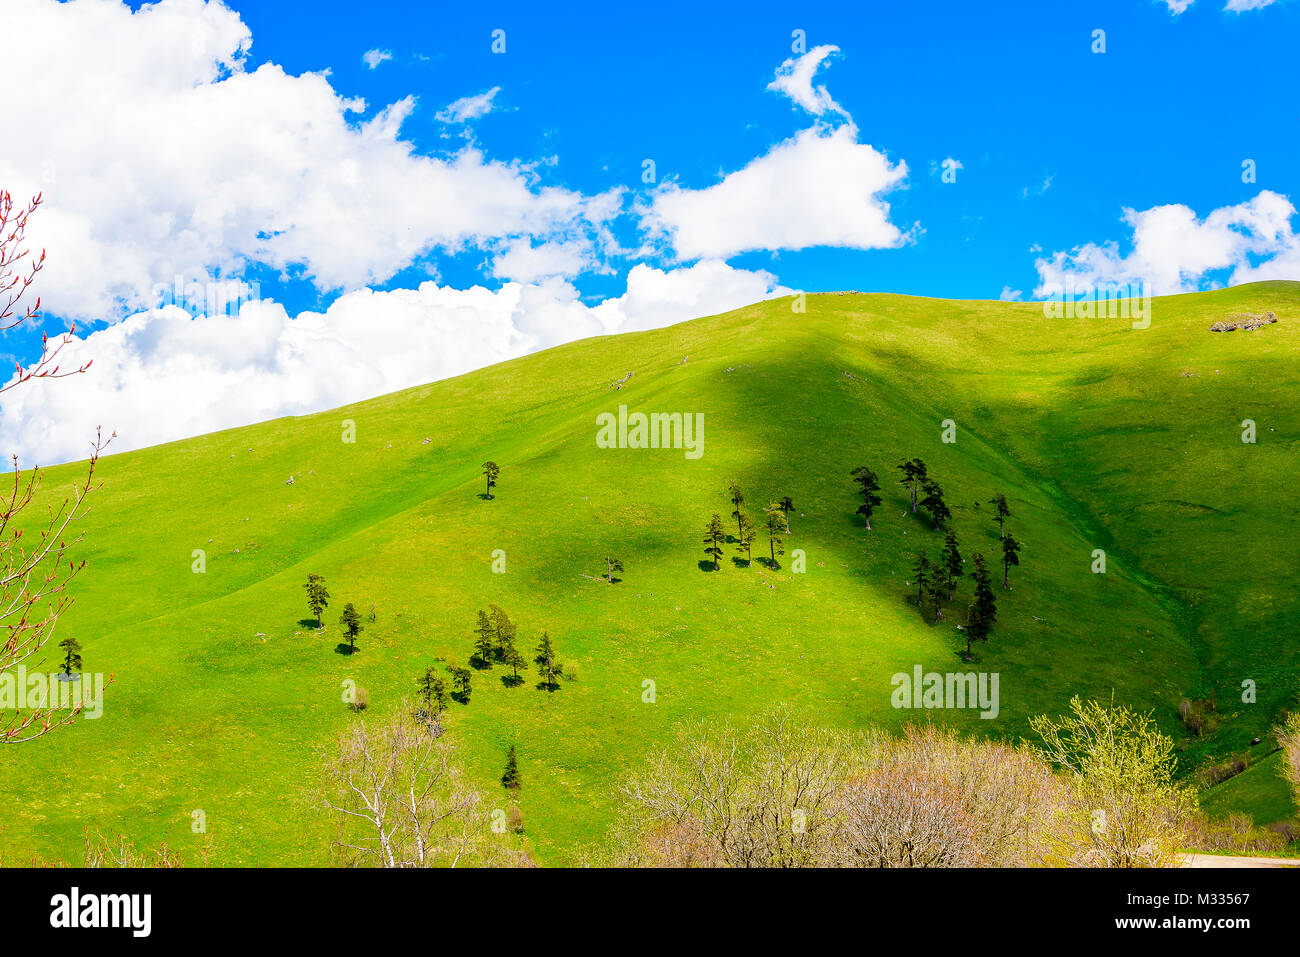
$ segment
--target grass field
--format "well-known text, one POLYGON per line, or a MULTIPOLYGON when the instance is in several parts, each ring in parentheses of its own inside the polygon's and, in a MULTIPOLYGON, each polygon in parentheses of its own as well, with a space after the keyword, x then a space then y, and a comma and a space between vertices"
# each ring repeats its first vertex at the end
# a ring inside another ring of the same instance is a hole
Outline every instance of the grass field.
MULTIPOLYGON (((436 657, 468 659, 476 610, 497 602, 520 624, 520 648, 530 651, 544 628, 578 678, 553 693, 500 684, 501 669, 476 673, 470 705, 453 704, 447 723, 481 788, 505 807, 498 779, 510 744, 518 747, 526 836, 539 863, 567 864, 610 823, 618 780, 683 721, 729 715, 741 722, 783 700, 809 719, 840 727, 895 726, 924 716, 890 706, 894 672, 963 670, 958 622, 971 595, 968 581, 939 625, 922 622, 906 586, 918 547, 936 553, 942 538, 909 510, 894 464, 918 455, 946 491, 964 553, 1001 554, 988 498, 1005 491, 1023 552, 991 638, 972 668, 1000 673, 1000 716, 982 721, 975 712, 928 712, 975 734, 1021 738, 1033 714, 1062 712, 1074 693, 1148 708, 1181 745, 1183 768, 1243 750, 1300 691, 1297 507, 1300 503, 1300 283, 1268 283, 1155 300, 1150 329, 1132 329, 1127 318, 1045 319, 1040 305, 849 294, 809 295, 804 315, 787 298, 654 331, 586 341, 324 414, 279 420, 107 458, 80 552, 90 561, 56 637, 79 637, 87 671, 115 673, 100 718, 0 754, 0 851, 6 859, 76 857, 86 827, 191 848, 191 811, 205 812, 218 865, 324 864, 331 824, 313 802, 322 750, 354 716, 342 703, 342 682, 352 678, 369 691, 371 715, 393 708, 436 657), (713 511, 728 517, 730 481, 740 483, 756 521, 768 501, 787 494, 795 502, 787 548, 806 552, 806 573, 737 565, 702 571, 704 526, 713 511), (595 417, 624 403, 633 411, 704 413, 704 451, 597 448, 595 417), (865 532, 848 472, 864 464, 881 474, 885 501, 865 532), (1179 723, 1179 700, 1213 696, 1223 722, 1212 736, 1195 738, 1179 723), (332 597, 325 635, 305 626, 303 582, 309 572, 325 575, 332 597), (336 653, 345 601, 378 608, 353 657, 336 653), (1255 332, 1209 333, 1208 325, 1229 313, 1270 309, 1282 320, 1255 332), (491 458, 503 468, 495 499, 483 500, 479 464, 491 458), (597 582, 607 552, 627 565, 619 585, 597 582), (1107 551, 1107 573, 1091 572, 1094 548, 1107 551), (1242 443, 1242 420, 1256 421, 1257 443, 1242 443), (942 420, 955 420, 957 442, 941 442, 942 420), (206 573, 192 572, 194 549, 206 551, 206 573), (1256 683, 1257 703, 1241 702, 1245 679, 1256 683), (506 573, 492 573, 493 551, 505 551, 506 573), (655 681, 656 702, 642 703, 645 680, 655 681)), ((1288 805, 1281 779, 1253 771, 1241 803, 1215 795, 1215 811, 1250 810, 1265 817, 1288 805)), ((54 495, 80 468, 51 469, 45 491, 54 495)))

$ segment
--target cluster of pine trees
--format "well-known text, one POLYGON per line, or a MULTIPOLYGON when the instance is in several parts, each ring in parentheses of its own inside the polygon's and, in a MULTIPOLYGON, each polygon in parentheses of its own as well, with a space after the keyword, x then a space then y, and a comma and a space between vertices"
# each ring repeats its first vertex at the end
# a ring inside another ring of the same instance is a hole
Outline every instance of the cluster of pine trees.
MULTIPOLYGON (((736 544, 737 557, 743 555, 747 565, 753 565, 752 549, 759 536, 759 532, 745 508, 745 497, 737 483, 732 482, 728 490, 728 496, 733 505, 731 516, 736 523, 737 533, 734 539, 729 534, 719 513, 714 513, 709 521, 704 540, 706 554, 712 562, 714 571, 718 570, 724 553, 723 545, 729 542, 736 544)), ((789 512, 795 508, 790 497, 786 496, 768 505, 764 511, 764 522, 769 552, 767 563, 773 569, 780 567, 776 556, 784 554, 784 537, 790 533, 789 512)))
MULTIPOLYGON (((950 525, 952 513, 945 501, 942 488, 929 474, 927 465, 917 457, 899 463, 900 481, 907 491, 913 513, 923 510, 929 514, 935 530, 946 532, 940 555, 933 559, 924 551, 918 553, 912 572, 917 591, 916 603, 925 619, 937 622, 944 618, 944 605, 953 601, 965 565, 954 529, 950 525)), ((962 627, 966 634, 968 658, 974 641, 986 641, 996 618, 996 601, 986 560, 978 551, 972 557, 975 592, 962 627)), ((1019 564, 1020 545, 1006 529, 1006 520, 1011 514, 1005 495, 998 493, 990 500, 999 529, 1004 570, 1003 588, 1010 589, 1009 568, 1019 564)), ((849 475, 858 486, 863 502, 856 511, 864 517, 866 530, 871 530, 871 517, 882 501, 878 476, 868 467, 862 466, 852 470, 849 475)))

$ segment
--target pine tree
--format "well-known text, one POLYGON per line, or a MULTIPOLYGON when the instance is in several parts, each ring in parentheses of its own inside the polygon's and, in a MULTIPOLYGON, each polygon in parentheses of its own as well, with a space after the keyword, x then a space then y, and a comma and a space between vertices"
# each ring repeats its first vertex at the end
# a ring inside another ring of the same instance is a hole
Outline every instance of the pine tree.
POLYGON ((747 563, 752 566, 752 547, 757 534, 752 522, 746 514, 742 513, 739 530, 737 549, 738 554, 743 553, 746 557, 747 563))
POLYGON ((909 491, 912 511, 916 513, 918 505, 918 494, 919 484, 927 478, 927 467, 919 458, 914 458, 909 461, 902 462, 897 467, 903 474, 901 481, 909 491))
POLYGON ((1018 555, 1021 550, 1021 546, 1009 532, 1002 540, 1004 571, 1004 589, 1010 589, 1009 580, 1009 568, 1021 564, 1018 555))
POLYGON ((995 513, 994 517, 998 521, 1000 533, 1000 537, 1005 537, 1005 520, 1011 515, 1005 495, 999 492, 993 498, 988 501, 995 506, 995 513))
POLYGON ((519 673, 519 668, 526 668, 528 663, 526 658, 517 648, 511 636, 504 653, 503 662, 512 669, 512 675, 502 675, 502 683, 510 687, 517 686, 523 683, 523 679, 519 673))
POLYGON ((944 500, 942 490, 938 484, 932 480, 926 479, 923 486, 924 496, 920 503, 921 507, 926 509, 931 515, 936 530, 941 529, 951 517, 951 513, 944 500))
POLYGON ((423 707, 423 714, 430 718, 437 716, 446 710, 448 698, 445 683, 442 678, 437 676, 432 667, 428 667, 417 683, 417 688, 423 707))
POLYGON ((492 489, 497 486, 500 469, 496 462, 488 461, 482 464, 482 471, 486 481, 486 499, 493 499, 492 489))
POLYGON ((992 627, 996 620, 996 600, 984 557, 978 553, 974 553, 972 557, 974 568, 971 574, 975 582, 975 596, 968 610, 966 630, 967 642, 967 656, 969 658, 972 642, 977 641, 987 641, 992 627))
MULTIPOLYGON (((769 548, 770 560, 773 568, 779 567, 775 556, 784 553, 784 542, 781 536, 781 522, 785 511, 783 505, 779 503, 773 503, 766 509, 766 520, 769 539, 769 548)), ((785 526, 788 528, 788 521, 785 526)))
POLYGON ((76 638, 71 636, 59 642, 59 647, 64 649, 65 653, 63 668, 63 673, 69 677, 75 672, 79 673, 82 668, 82 659, 80 653, 82 646, 76 638))
POLYGON ((876 506, 880 505, 882 501, 881 497, 875 494, 880 488, 877 475, 872 470, 866 467, 859 467, 852 470, 851 475, 856 483, 860 486, 860 492, 863 497, 863 504, 856 509, 857 513, 864 516, 866 530, 871 531, 871 524, 870 520, 876 506))
POLYGON ((521 786, 521 781, 517 763, 516 749, 513 744, 509 747, 507 762, 501 780, 503 787, 508 790, 519 790, 521 786))
POLYGON ((493 658, 498 661, 504 661, 504 651, 508 643, 512 641, 517 634, 517 627, 502 608, 494 604, 490 606, 490 620, 494 631, 493 658))
POLYGON ((720 560, 723 554, 721 543, 725 538, 725 534, 719 513, 714 513, 710 520, 704 542, 707 546, 705 552, 712 558, 715 571, 719 569, 720 560))
POLYGON ((936 565, 934 569, 934 573, 926 590, 927 606, 935 623, 943 619, 943 604, 947 591, 947 585, 940 566, 936 565))
POLYGON ((360 616, 353 603, 347 602, 340 617, 340 623, 344 630, 349 643, 349 653, 355 652, 355 641, 360 632, 364 630, 361 624, 360 616))
POLYGON ((737 520, 739 531, 743 532, 743 523, 744 513, 742 507, 745 501, 742 492, 736 483, 732 482, 729 488, 729 493, 730 499, 734 507, 731 514, 733 518, 737 520))
POLYGON ((962 575, 963 563, 954 529, 950 526, 946 529, 943 555, 948 587, 948 600, 951 601, 955 592, 956 583, 962 575))
POLYGON ((451 697, 463 704, 468 704, 471 694, 472 670, 454 665, 449 665, 448 670, 452 677, 453 687, 451 697))
POLYGON ((536 649, 537 654, 534 660, 538 667, 538 673, 542 680, 541 685, 545 690, 552 691, 559 687, 557 678, 562 672, 562 665, 555 657, 555 653, 549 634, 544 632, 541 640, 536 649))
POLYGON ((917 596, 916 605, 923 608, 924 593, 930 581, 931 567, 929 557, 922 552, 917 554, 917 560, 912 572, 916 580, 917 590, 917 596))
POLYGON ((780 501, 779 506, 783 516, 785 525, 784 530, 786 534, 790 534, 789 519, 789 514, 794 508, 793 502, 789 496, 785 496, 780 501))
POLYGON ((475 651, 474 658, 484 667, 489 666, 496 653, 498 645, 498 631, 486 612, 480 610, 478 614, 474 642, 475 651))
POLYGON ((303 587, 306 591, 310 611, 316 617, 318 628, 323 628, 323 612, 327 608, 330 596, 325 586, 323 576, 315 574, 309 574, 303 587))

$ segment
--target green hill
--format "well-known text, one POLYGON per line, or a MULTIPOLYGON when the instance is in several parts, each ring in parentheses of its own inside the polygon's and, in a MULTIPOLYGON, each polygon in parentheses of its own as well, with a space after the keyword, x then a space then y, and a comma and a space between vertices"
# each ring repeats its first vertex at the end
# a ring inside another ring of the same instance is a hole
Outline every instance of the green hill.
MULTIPOLYGON (((280 420, 106 458, 81 552, 89 561, 58 634, 81 639, 86 671, 114 672, 101 718, 0 753, 0 849, 6 858, 76 856, 86 827, 190 847, 192 810, 204 811, 220 864, 324 863, 331 822, 312 805, 321 751, 354 716, 341 701, 347 678, 369 690, 371 714, 391 709, 436 657, 468 659, 476 610, 498 603, 521 625, 519 646, 530 652, 544 628, 577 676, 554 693, 500 684, 501 668, 476 673, 470 705, 453 704, 447 724, 483 790, 506 807, 498 781, 510 744, 518 748, 526 832, 539 862, 566 863, 609 824, 618 779, 684 720, 729 714, 740 722, 780 701, 833 726, 897 725, 926 715, 891 707, 891 675, 914 668, 999 672, 1000 716, 928 711, 975 734, 1021 737, 1032 714, 1062 711, 1074 693, 1148 708, 1183 747, 1183 767, 1243 750, 1295 696, 1300 666, 1296 463, 1300 453, 1300 283, 1267 283, 1155 300, 1150 329, 1119 318, 1045 319, 1040 305, 849 294, 809 295, 804 315, 783 299, 654 331, 587 340, 445 381, 313 416, 280 420), (936 554, 942 538, 908 508, 895 463, 917 455, 945 490, 965 555, 981 550, 1002 574, 997 526, 986 501, 1004 491, 1023 552, 990 641, 966 667, 958 654, 969 579, 939 625, 922 621, 907 585, 918 548, 936 554), (806 552, 806 573, 734 563, 703 571, 705 525, 714 511, 734 530, 726 488, 736 480, 756 521, 769 500, 793 498, 788 548, 806 552), (704 414, 703 456, 691 460, 682 450, 597 448, 596 417, 623 404, 632 411, 704 414), (865 531, 849 472, 863 464, 880 473, 885 501, 865 531), (332 596, 325 635, 302 625, 306 574, 324 574, 332 596), (353 657, 336 653, 345 601, 376 612, 353 657), (1179 701, 1214 697, 1221 725, 1197 738, 1179 723, 1179 701), (1282 321, 1252 332, 1211 333, 1210 323, 1233 313, 1268 310, 1282 321), (491 458, 503 468, 494 500, 481 499, 480 463, 491 458), (607 553, 627 567, 615 586, 598 580, 607 553), (1242 443, 1243 419, 1257 423, 1257 443, 1242 443), (1092 573, 1094 549, 1106 550, 1107 573, 1092 573), (940 441, 944 419, 956 422, 956 443, 940 441), (1258 703, 1241 702, 1245 679, 1256 683, 1258 703), (206 551, 206 573, 192 572, 194 549, 206 551), (506 555, 506 573, 491 571, 496 549, 506 555), (655 682, 656 702, 642 703, 645 680, 655 682)), ((81 471, 64 465, 46 476, 51 496, 81 471)))

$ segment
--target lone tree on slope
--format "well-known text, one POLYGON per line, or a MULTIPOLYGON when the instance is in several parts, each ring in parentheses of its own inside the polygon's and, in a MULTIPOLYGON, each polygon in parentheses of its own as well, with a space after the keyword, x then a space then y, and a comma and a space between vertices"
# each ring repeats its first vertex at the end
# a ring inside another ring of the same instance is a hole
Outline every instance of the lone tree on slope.
POLYGON ((496 605, 490 605, 491 613, 490 618, 495 634, 494 656, 496 661, 504 661, 506 648, 512 645, 517 632, 517 625, 513 623, 504 609, 496 605))
POLYGON ((876 493, 881 489, 876 474, 869 468, 864 466, 853 469, 851 473, 852 478, 860 486, 860 492, 863 497, 863 504, 858 507, 856 512, 864 517, 866 530, 871 531, 870 519, 875 508, 881 504, 882 500, 876 493))
POLYGON ((994 516, 999 525, 1000 537, 1005 537, 1005 520, 1011 515, 1006 497, 1003 493, 999 492, 993 498, 989 500, 989 504, 995 505, 995 512, 994 516))
POLYGON ((605 560, 607 566, 607 570, 605 578, 609 584, 614 584, 614 573, 624 573, 624 567, 621 561, 617 558, 610 556, 606 556, 605 560))
POLYGON ((918 457, 901 463, 896 467, 902 472, 903 478, 899 481, 909 490, 912 513, 917 512, 918 504, 918 491, 920 484, 927 479, 927 467, 918 457))
POLYGON ((309 574, 306 582, 303 586, 307 594, 307 600, 311 613, 316 617, 318 628, 323 628, 323 612, 328 606, 330 596, 326 587, 323 576, 316 574, 309 574))
POLYGON ((63 674, 70 677, 75 671, 79 673, 82 668, 82 659, 80 653, 82 647, 76 638, 70 636, 59 643, 59 647, 64 649, 65 653, 63 668, 63 674))
POLYGON ((1021 564, 1018 555, 1022 548, 1009 532, 1002 540, 1002 545, 1004 569, 1004 588, 1009 590, 1009 568, 1021 564))
POLYGON ((521 780, 517 764, 516 747, 512 744, 509 749, 506 766, 501 779, 502 786, 508 790, 519 790, 521 786, 521 780))
POLYGON ((472 690, 472 671, 464 667, 449 665, 448 670, 452 677, 453 687, 451 698, 466 706, 469 702, 472 690))
POLYGON ((347 602, 344 607, 340 619, 340 623, 344 629, 345 635, 348 640, 350 653, 355 651, 355 639, 363 629, 360 616, 353 603, 347 602))
POLYGON ((499 466, 493 461, 488 461, 482 464, 482 473, 486 480, 486 499, 493 499, 492 491, 498 484, 497 480, 499 476, 500 470, 499 466))
POLYGON ((714 513, 710 520, 704 541, 707 547, 705 551, 712 559, 715 572, 720 566, 720 560, 723 554, 721 543, 725 538, 725 534, 719 513, 714 513))

